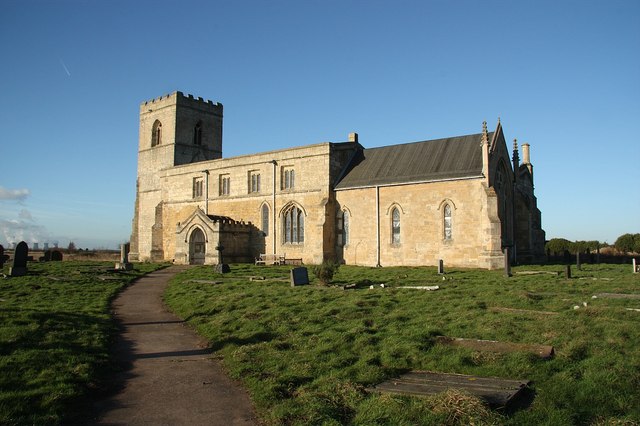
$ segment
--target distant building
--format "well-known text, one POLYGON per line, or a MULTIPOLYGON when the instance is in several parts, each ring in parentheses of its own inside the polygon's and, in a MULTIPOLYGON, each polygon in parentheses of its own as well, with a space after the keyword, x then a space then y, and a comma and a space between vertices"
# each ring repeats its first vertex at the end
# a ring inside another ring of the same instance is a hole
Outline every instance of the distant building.
POLYGON ((141 104, 137 186, 130 255, 131 260, 171 260, 178 263, 252 262, 259 254, 277 254, 313 265, 332 258, 348 264, 373 266, 418 265, 436 265, 441 258, 446 265, 495 269, 503 266, 503 248, 508 247, 520 263, 544 259, 544 233, 534 191, 533 174, 528 144, 522 145, 523 160, 520 164, 518 147, 514 140, 513 157, 509 157, 500 121, 494 132, 488 132, 485 123, 477 134, 366 149, 359 143, 357 134, 350 134, 347 142, 328 142, 229 158, 222 158, 223 105, 176 92, 141 104))

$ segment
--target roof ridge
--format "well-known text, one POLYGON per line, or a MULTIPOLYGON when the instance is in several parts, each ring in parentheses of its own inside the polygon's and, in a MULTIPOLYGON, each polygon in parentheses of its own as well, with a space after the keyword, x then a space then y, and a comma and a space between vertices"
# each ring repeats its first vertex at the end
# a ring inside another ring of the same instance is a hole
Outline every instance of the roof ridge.
MULTIPOLYGON (((481 137, 483 133, 473 133, 475 134, 470 134, 454 136, 435 139, 430 139, 426 140, 418 141, 407 142, 380 146, 368 148, 363 148, 366 150, 380 149, 384 148, 401 146, 408 145, 425 143, 442 141, 454 139, 458 139, 474 137, 481 137)), ((496 132, 489 132, 488 135, 492 135, 496 132)))

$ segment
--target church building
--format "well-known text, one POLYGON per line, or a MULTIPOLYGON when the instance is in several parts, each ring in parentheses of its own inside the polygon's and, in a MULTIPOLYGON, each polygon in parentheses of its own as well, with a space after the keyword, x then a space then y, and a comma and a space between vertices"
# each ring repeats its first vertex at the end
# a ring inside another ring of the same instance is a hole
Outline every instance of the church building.
POLYGON ((485 122, 478 134, 368 148, 360 144, 356 133, 350 134, 345 142, 329 142, 227 158, 222 155, 223 105, 177 92, 141 103, 136 198, 132 230, 130 260, 172 261, 178 264, 207 264, 252 262, 262 254, 313 265, 329 259, 352 265, 379 266, 406 266, 437 265, 441 258, 447 266, 494 269, 503 267, 506 248, 512 260, 522 263, 543 261, 545 237, 535 195, 529 144, 522 144, 522 163, 516 140, 510 158, 500 121, 493 132, 489 132, 485 122))

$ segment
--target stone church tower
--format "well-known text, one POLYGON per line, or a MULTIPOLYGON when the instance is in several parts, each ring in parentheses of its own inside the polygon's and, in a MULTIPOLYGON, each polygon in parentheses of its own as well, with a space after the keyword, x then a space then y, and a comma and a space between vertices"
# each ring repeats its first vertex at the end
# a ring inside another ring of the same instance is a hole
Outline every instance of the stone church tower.
POLYGON ((223 105, 191 96, 185 96, 181 91, 170 94, 140 104, 140 116, 138 162, 138 175, 131 247, 130 259, 138 261, 140 252, 151 252, 151 260, 164 260, 165 256, 163 244, 163 208, 166 190, 163 180, 163 171, 178 166, 203 161, 222 158, 222 133, 223 105), (144 226, 151 223, 152 227, 144 226))

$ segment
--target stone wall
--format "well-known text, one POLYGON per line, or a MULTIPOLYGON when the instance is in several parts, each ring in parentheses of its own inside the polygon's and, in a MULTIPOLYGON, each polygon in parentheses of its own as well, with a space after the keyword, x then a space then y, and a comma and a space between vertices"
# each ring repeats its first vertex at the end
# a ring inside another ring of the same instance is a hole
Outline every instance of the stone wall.
POLYGON ((469 267, 496 268, 501 266, 500 227, 495 225, 496 217, 492 218, 488 215, 490 203, 496 204, 496 197, 489 197, 482 179, 461 180, 343 190, 336 192, 336 198, 339 208, 350 211, 350 242, 342 250, 345 263, 350 264, 376 266, 378 261, 376 242, 377 229, 376 210, 376 198, 379 198, 379 214, 380 266, 419 265, 437 265, 439 259, 443 259, 446 265, 469 267), (394 207, 400 210, 400 244, 393 244, 391 233, 391 212, 394 207), (449 241, 444 238, 444 226, 443 209, 446 202, 452 207, 452 237, 449 241))

